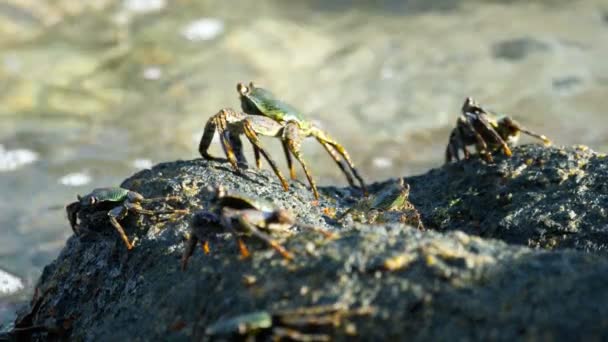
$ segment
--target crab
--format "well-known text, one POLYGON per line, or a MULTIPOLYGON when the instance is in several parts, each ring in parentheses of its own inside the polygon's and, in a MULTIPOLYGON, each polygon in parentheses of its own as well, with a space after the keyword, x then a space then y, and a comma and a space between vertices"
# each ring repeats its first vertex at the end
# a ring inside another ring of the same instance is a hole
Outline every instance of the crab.
POLYGON ((190 226, 190 233, 182 257, 181 264, 182 270, 186 269, 189 260, 192 255, 199 240, 204 251, 208 254, 209 248, 205 237, 207 228, 211 226, 220 227, 229 231, 236 239, 241 257, 246 258, 251 255, 241 236, 246 235, 253 236, 263 241, 275 250, 286 260, 294 260, 294 255, 288 251, 275 239, 271 235, 289 236, 293 232, 289 229, 296 226, 302 228, 309 229, 323 235, 326 238, 334 238, 335 235, 319 227, 298 223, 289 211, 278 207, 272 202, 259 198, 255 198, 236 192, 227 192, 223 186, 209 189, 213 192, 211 207, 207 210, 201 210, 194 213, 190 226))
POLYGON ((372 315, 376 310, 371 307, 366 307, 350 309, 344 305, 333 304, 331 305, 322 305, 270 312, 266 311, 256 311, 221 320, 210 325, 206 328, 205 333, 209 338, 245 338, 258 337, 262 339, 304 341, 332 341, 331 330, 343 325, 347 333, 354 333, 354 327, 344 322, 347 317, 366 315, 372 315))
POLYGON ((405 223, 422 230, 424 229, 420 214, 414 206, 409 200, 409 196, 410 186, 401 178, 395 182, 392 182, 388 184, 375 194, 364 198, 342 214, 338 219, 340 221, 350 214, 354 221, 371 224, 389 222, 396 222, 405 223))
POLYGON ((503 153, 508 157, 512 156, 511 147, 515 145, 521 133, 523 133, 543 141, 546 146, 552 143, 546 136, 530 131, 508 116, 496 119, 492 112, 487 111, 478 105, 471 97, 466 98, 462 107, 462 113, 457 120, 456 127, 452 130, 446 150, 446 163, 455 160, 460 160, 459 150, 463 152, 464 159, 470 159, 470 154, 466 147, 474 144, 479 155, 483 156, 486 161, 493 162, 492 152, 498 149, 502 149, 503 153))
POLYGON ((319 199, 318 189, 307 164, 303 159, 300 149, 302 140, 307 137, 314 137, 326 150, 344 174, 349 184, 355 186, 353 177, 357 179, 360 187, 366 192, 366 185, 352 161, 346 149, 328 134, 303 117, 298 111, 288 104, 279 100, 270 92, 264 88, 256 87, 251 81, 248 86, 241 83, 237 83, 237 90, 240 95, 241 106, 244 113, 239 113, 229 108, 224 108, 210 118, 206 123, 204 132, 199 145, 199 152, 206 159, 217 159, 208 153, 215 131, 219 133, 220 141, 228 159, 234 169, 238 172, 238 164, 244 160, 239 135, 244 134, 253 145, 256 167, 261 167, 261 155, 267 160, 285 190, 289 189, 287 181, 271 158, 261 145, 258 135, 274 137, 281 139, 287 162, 291 179, 296 179, 296 172, 292 158, 292 154, 302 167, 307 178, 315 198, 319 199))
POLYGON ((244 242, 240 236, 244 234, 253 236, 263 241, 279 253, 284 259, 289 260, 293 259, 294 255, 288 251, 276 240, 271 235, 290 235, 290 228, 296 225, 311 228, 328 237, 332 235, 320 228, 297 224, 295 218, 289 211, 277 207, 271 202, 258 198, 254 198, 235 192, 229 193, 220 185, 215 189, 210 210, 202 210, 195 213, 192 218, 189 237, 185 247, 181 262, 182 269, 185 270, 189 259, 192 255, 197 244, 200 240, 204 250, 208 252, 208 246, 205 237, 205 230, 211 226, 219 226, 227 230, 236 238, 241 256, 246 259, 250 254, 244 242))
POLYGON ((88 194, 83 196, 77 195, 78 200, 66 206, 66 213, 72 229, 75 235, 80 235, 80 226, 77 221, 79 212, 86 208, 92 208, 96 210, 106 210, 112 225, 116 230, 120 236, 128 250, 132 249, 133 245, 129 239, 119 221, 125 218, 130 212, 147 215, 172 214, 184 214, 188 212, 187 210, 176 209, 155 211, 144 209, 141 204, 159 200, 167 201, 178 198, 172 196, 161 198, 155 198, 147 199, 137 192, 119 187, 107 187, 105 188, 97 188, 88 194))

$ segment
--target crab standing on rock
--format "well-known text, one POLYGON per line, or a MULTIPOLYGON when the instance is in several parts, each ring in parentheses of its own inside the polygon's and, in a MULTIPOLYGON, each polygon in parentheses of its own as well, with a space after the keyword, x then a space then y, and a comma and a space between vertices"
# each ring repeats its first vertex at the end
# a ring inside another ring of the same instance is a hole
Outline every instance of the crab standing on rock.
MULTIPOLYGON (((186 268, 189 259, 192 255, 199 240, 206 241, 204 237, 208 236, 207 229, 211 226, 220 226, 229 231, 237 241, 242 257, 248 257, 250 254, 240 235, 251 235, 265 242, 274 249, 286 259, 290 260, 294 258, 293 254, 288 251, 277 241, 267 233, 288 235, 292 232, 288 229, 297 225, 295 218, 289 211, 276 207, 273 203, 260 199, 255 199, 239 193, 228 193, 221 185, 215 191, 212 207, 208 210, 202 210, 195 213, 192 219, 190 235, 182 257, 182 269, 186 268)), ((327 237, 332 235, 319 228, 303 225, 317 231, 327 237)), ((206 242, 203 242, 203 248, 207 250, 206 242)))
POLYGON ((301 341, 332 341, 332 332, 339 327, 343 327, 346 334, 352 335, 357 332, 354 324, 346 322, 346 318, 363 315, 367 316, 375 314, 375 307, 350 308, 339 304, 298 308, 273 312, 263 311, 257 311, 236 316, 232 318, 221 320, 207 327, 205 333, 209 338, 228 338, 232 339, 257 337, 261 340, 269 340, 278 341, 282 340, 301 341))
POLYGON ((457 121, 456 127, 452 130, 446 150, 446 163, 454 160, 460 160, 459 152, 462 151, 465 159, 467 159, 471 156, 466 146, 475 145, 478 154, 483 156, 487 162, 493 162, 491 153, 497 149, 502 149, 504 154, 510 157, 512 153, 510 147, 516 144, 521 132, 541 140, 546 144, 551 144, 551 142, 547 137, 528 130, 512 119, 506 116, 498 119, 491 113, 479 106, 473 99, 469 97, 465 101, 462 107, 462 112, 457 121))
POLYGON ((424 226, 419 212, 409 200, 409 196, 410 186, 401 177, 398 181, 388 184, 375 194, 372 194, 358 202, 352 207, 342 214, 338 220, 341 220, 350 214, 354 221, 371 224, 390 222, 398 222, 407 224, 417 228, 423 230, 424 226))
POLYGON ((78 200, 66 206, 67 216, 72 229, 76 235, 80 235, 80 227, 77 222, 80 211, 86 208, 91 208, 102 211, 106 210, 112 224, 129 250, 133 249, 133 245, 130 241, 119 221, 123 219, 131 212, 147 215, 174 214, 184 214, 188 212, 187 210, 176 209, 155 211, 145 209, 140 205, 143 203, 161 200, 166 201, 178 198, 176 197, 170 197, 146 199, 139 193, 119 187, 96 188, 89 194, 83 196, 77 195, 78 200))
POLYGON ((221 110, 207 121, 204 132, 199 145, 199 151, 205 159, 216 159, 208 153, 214 133, 218 131, 223 148, 233 168, 238 171, 238 162, 244 160, 238 136, 244 134, 254 147, 254 153, 257 167, 261 166, 260 153, 264 156, 279 179, 284 189, 288 189, 288 184, 274 162, 260 144, 258 135, 270 136, 281 139, 285 153, 291 178, 295 180, 296 174, 291 155, 295 157, 301 165, 312 189, 315 198, 319 199, 318 191, 308 166, 303 159, 300 150, 302 139, 312 136, 317 139, 334 160, 346 177, 351 186, 355 186, 353 175, 357 180, 361 188, 365 191, 365 184, 355 167, 347 151, 329 135, 304 118, 298 111, 288 104, 279 100, 271 93, 263 88, 257 87, 252 82, 247 86, 241 83, 237 84, 237 89, 240 95, 242 110, 246 113, 238 113, 231 109, 226 108, 221 110))
POLYGON ((293 258, 292 254, 286 250, 283 246, 262 230, 287 233, 289 228, 295 225, 295 219, 288 211, 278 208, 271 203, 260 199, 256 199, 237 193, 227 193, 224 187, 220 186, 215 189, 212 207, 208 210, 202 210, 195 213, 192 219, 190 235, 182 259, 182 269, 186 268, 188 262, 199 240, 203 240, 208 226, 220 226, 228 230, 237 240, 240 252, 243 257, 249 256, 249 251, 238 233, 243 233, 255 236, 268 244, 288 260, 293 258))

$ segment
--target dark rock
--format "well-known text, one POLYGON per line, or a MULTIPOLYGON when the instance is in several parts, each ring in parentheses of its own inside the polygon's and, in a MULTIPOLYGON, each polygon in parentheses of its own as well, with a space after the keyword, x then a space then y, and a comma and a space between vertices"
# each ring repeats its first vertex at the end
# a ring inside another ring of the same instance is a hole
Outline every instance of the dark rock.
POLYGON ((509 243, 549 249, 560 248, 573 248, 589 252, 606 252, 608 248, 608 169, 608 159, 603 155, 598 154, 583 146, 568 148, 548 147, 544 148, 537 145, 526 145, 516 149, 512 159, 497 154, 495 164, 489 165, 478 159, 449 165, 406 180, 412 185, 410 198, 420 212, 426 226, 440 231, 459 230, 484 237, 499 239, 509 243))
POLYGON ((584 86, 584 80, 579 77, 575 76, 566 76, 562 77, 553 79, 552 84, 553 89, 560 95, 567 95, 575 93, 581 90, 584 86))
POLYGON ((498 59, 504 59, 510 61, 518 61, 524 59, 530 54, 536 52, 545 51, 549 49, 549 46, 545 43, 529 37, 522 38, 518 38, 502 41, 493 45, 492 49, 494 57, 498 59))
POLYGON ((284 243, 298 258, 288 263, 263 244, 247 239, 253 254, 250 259, 240 260, 234 239, 227 234, 210 232, 211 253, 206 255, 198 249, 184 273, 179 266, 188 219, 169 220, 132 217, 123 223, 130 237, 137 237, 136 248, 128 253, 108 222, 83 220, 96 235, 88 239, 71 237, 58 259, 44 270, 30 309, 19 316, 15 326, 47 325, 52 332, 22 333, 17 337, 42 339, 62 336, 71 340, 188 340, 205 338, 205 330, 211 323, 255 311, 272 311, 340 302, 353 308, 374 307, 373 313, 345 318, 336 327, 301 326, 301 330, 327 333, 344 340, 354 333, 367 340, 402 339, 429 340, 608 339, 608 260, 603 253, 605 246, 608 163, 604 157, 582 148, 563 149, 526 146, 515 149, 513 158, 498 157, 492 166, 476 159, 452 164, 409 179, 412 190, 410 199, 419 209, 427 226, 440 231, 422 231, 398 224, 339 226, 322 212, 343 212, 359 193, 354 189, 325 188, 319 206, 313 206, 311 192, 299 183, 293 183, 290 192, 283 192, 273 176, 266 172, 246 171, 243 176, 235 175, 226 164, 196 160, 162 164, 134 175, 122 185, 147 196, 180 195, 192 210, 209 205, 205 186, 223 184, 228 188, 271 199, 276 203, 293 211, 301 221, 340 232, 336 239, 326 239, 311 231, 299 231, 284 243), (573 247, 579 249, 537 250, 518 245, 553 248, 573 247), (452 229, 506 241, 489 240, 452 229))

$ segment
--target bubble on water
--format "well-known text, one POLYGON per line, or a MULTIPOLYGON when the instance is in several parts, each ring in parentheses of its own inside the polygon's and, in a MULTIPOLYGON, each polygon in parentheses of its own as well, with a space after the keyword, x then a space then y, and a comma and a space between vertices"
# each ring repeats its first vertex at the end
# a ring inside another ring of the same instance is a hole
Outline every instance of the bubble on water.
POLYGON ((132 166, 137 169, 150 169, 153 165, 152 161, 150 159, 146 159, 140 158, 142 159, 136 159, 132 162, 132 166))
POLYGON ((393 160, 389 158, 385 157, 376 157, 378 158, 374 158, 372 162, 373 166, 380 169, 384 169, 389 168, 393 166, 393 160))
POLYGON ((221 20, 214 18, 202 18, 191 22, 184 27, 181 31, 181 35, 187 39, 191 41, 202 41, 211 40, 215 38, 221 34, 224 30, 224 24, 221 20))
POLYGON ((12 73, 17 73, 21 71, 22 69, 22 62, 16 55, 10 54, 3 58, 3 68, 12 73))
POLYGON ((394 78, 395 74, 394 70, 390 67, 388 66, 383 66, 380 73, 382 79, 390 79, 394 78))
POLYGON ((32 151, 24 149, 6 150, 3 145, 0 145, 0 171, 10 171, 15 170, 22 166, 35 162, 38 158, 38 154, 32 151))
POLYGON ((136 13, 145 13, 159 11, 166 7, 166 0, 126 0, 122 3, 125 10, 136 13))
POLYGON ((90 175, 86 172, 74 172, 76 173, 71 173, 67 174, 59 179, 59 183, 66 186, 80 186, 85 185, 91 182, 92 179, 90 175))
POLYGON ((142 75, 144 79, 149 80, 157 80, 161 78, 162 74, 162 69, 158 67, 149 67, 144 69, 142 75))
POLYGON ((23 289, 24 287, 23 281, 18 277, 0 269, 0 296, 7 296, 15 293, 23 289))

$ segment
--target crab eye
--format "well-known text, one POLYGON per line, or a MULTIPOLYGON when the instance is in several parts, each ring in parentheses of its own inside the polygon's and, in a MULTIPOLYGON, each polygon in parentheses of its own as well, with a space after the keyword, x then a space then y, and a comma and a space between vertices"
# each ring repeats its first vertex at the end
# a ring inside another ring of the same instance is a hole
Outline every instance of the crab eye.
POLYGON ((249 84, 249 89, 254 89, 256 87, 253 81, 252 80, 249 84))
POLYGON ((237 91, 242 95, 246 94, 250 91, 249 90, 243 83, 238 83, 237 86, 237 91))
POLYGON ((94 197, 90 197, 89 201, 89 205, 90 204, 92 205, 96 203, 96 198, 94 197))

